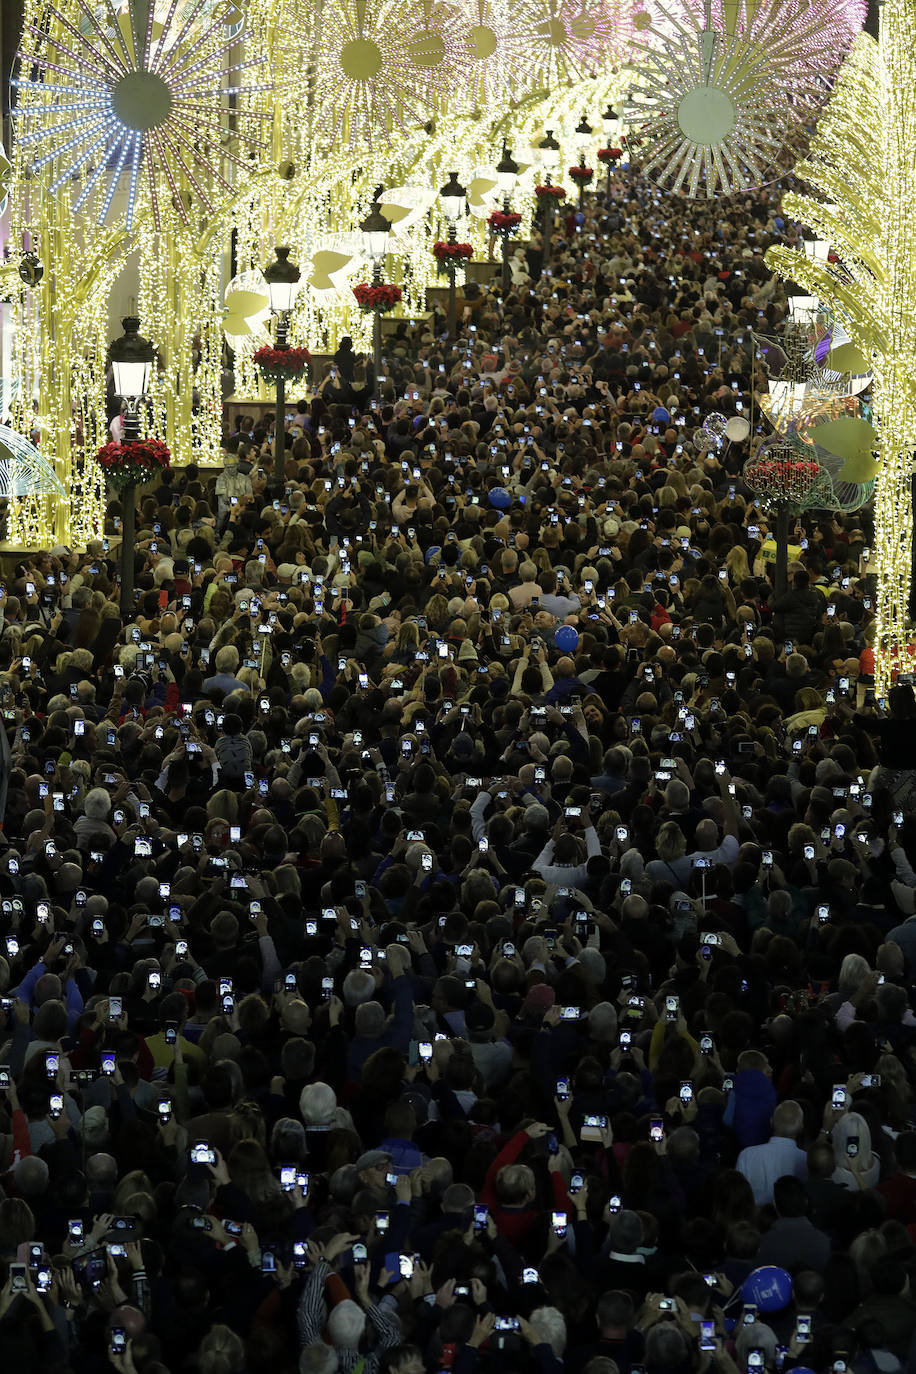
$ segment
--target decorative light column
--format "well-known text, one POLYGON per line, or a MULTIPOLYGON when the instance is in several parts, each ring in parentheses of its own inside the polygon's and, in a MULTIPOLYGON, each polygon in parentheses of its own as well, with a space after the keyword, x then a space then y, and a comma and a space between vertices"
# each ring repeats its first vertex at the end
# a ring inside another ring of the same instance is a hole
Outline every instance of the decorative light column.
MULTIPOLYGON (((112 366, 115 391, 126 403, 123 443, 132 443, 140 438, 140 405, 148 390, 149 381, 157 353, 152 343, 139 334, 140 320, 132 315, 122 319, 124 334, 109 345, 109 360, 112 366)), ((120 608, 122 619, 126 621, 133 617, 135 523, 136 517, 136 480, 130 479, 119 483, 122 507, 120 608)))
POLYGON ((439 193, 442 210, 448 225, 447 240, 439 260, 441 269, 443 265, 448 274, 449 284, 447 336, 449 340, 454 340, 457 328, 456 309, 456 274, 459 262, 464 256, 463 250, 469 246, 457 244, 457 226, 467 213, 467 189, 459 183, 457 172, 453 171, 449 175, 449 180, 439 193))
MULTIPOLYGON (((382 270, 388 246, 390 230, 390 223, 382 213, 376 198, 369 213, 359 227, 364 250, 372 264, 373 274, 372 285, 374 290, 382 286, 382 270)), ((378 390, 378 379, 381 367, 381 310, 373 307, 373 348, 374 390, 378 390)))
MULTIPOLYGON (((289 317, 299 290, 301 277, 299 267, 289 261, 290 247, 278 245, 275 249, 275 261, 262 273, 268 286, 271 309, 277 320, 275 335, 276 350, 281 353, 288 350, 288 327, 289 317)), ((276 407, 274 453, 274 480, 283 482, 285 475, 285 388, 286 384, 282 369, 278 369, 275 374, 276 384, 276 407)))

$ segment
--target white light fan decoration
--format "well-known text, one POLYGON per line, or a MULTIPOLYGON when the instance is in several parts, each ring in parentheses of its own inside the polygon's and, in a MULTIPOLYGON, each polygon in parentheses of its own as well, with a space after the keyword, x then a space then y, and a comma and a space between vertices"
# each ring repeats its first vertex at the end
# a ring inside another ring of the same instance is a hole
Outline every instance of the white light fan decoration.
POLYGON ((223 329, 229 346, 237 353, 250 353, 269 339, 266 323, 270 315, 270 304, 268 286, 260 270, 241 272, 227 284, 224 296, 226 314, 223 320, 223 329))
POLYGON ((363 254, 361 238, 358 232, 321 235, 315 238, 310 248, 310 265, 306 278, 306 284, 309 291, 321 303, 328 303, 332 298, 348 293, 347 276, 361 261, 363 254))
POLYGON ((0 424, 0 499, 39 497, 56 497, 67 500, 67 490, 48 459, 44 457, 32 442, 16 431, 0 424))
POLYGON ((704 0, 666 0, 654 6, 651 23, 638 24, 632 60, 637 75, 624 107, 629 142, 636 147, 643 172, 665 189, 693 197, 736 193, 768 182, 795 162, 835 74, 865 17, 861 0, 704 0))
POLYGON ((382 214, 389 220, 393 234, 400 236, 421 220, 436 200, 437 191, 429 186, 409 185, 384 189, 378 196, 378 204, 382 214))

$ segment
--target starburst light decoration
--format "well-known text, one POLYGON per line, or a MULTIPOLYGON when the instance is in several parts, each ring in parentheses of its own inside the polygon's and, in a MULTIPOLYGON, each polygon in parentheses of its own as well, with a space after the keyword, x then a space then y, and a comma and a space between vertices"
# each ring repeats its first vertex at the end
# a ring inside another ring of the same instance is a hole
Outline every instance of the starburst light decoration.
POLYGON ((54 194, 70 179, 82 182, 72 204, 77 214, 94 201, 99 225, 108 218, 122 174, 127 173, 126 230, 132 231, 142 195, 147 194, 157 231, 166 202, 189 228, 193 196, 208 214, 214 214, 214 195, 233 191, 222 166, 224 158, 244 170, 260 150, 267 114, 227 100, 264 86, 232 84, 236 74, 261 65, 257 58, 230 63, 230 47, 239 40, 226 27, 227 7, 203 0, 168 0, 167 8, 147 0, 130 0, 129 7, 106 0, 102 16, 84 0, 77 0, 81 17, 79 29, 53 2, 46 5, 47 27, 24 26, 33 52, 20 54, 24 75, 12 83, 17 92, 17 141, 31 159, 30 172, 50 178, 49 189, 54 194))
POLYGON ((0 425, 0 499, 39 497, 54 497, 67 501, 66 489, 51 464, 27 438, 8 426, 0 425))
POLYGON ((466 0, 463 6, 464 42, 471 59, 467 89, 459 94, 459 104, 470 111, 507 103, 531 84, 528 46, 522 31, 525 22, 519 23, 514 7, 506 0, 466 0))
POLYGON ((603 63, 623 60, 627 57, 636 32, 634 24, 635 11, 633 0, 562 0, 559 11, 559 18, 569 34, 571 43, 583 68, 598 69, 603 63))
POLYGON ((807 132, 865 15, 861 0, 708 0, 702 8, 692 0, 666 0, 654 7, 652 20, 642 16, 640 39, 635 49, 636 78, 625 107, 626 123, 639 141, 639 159, 645 174, 667 189, 690 196, 732 194, 767 182, 791 166, 804 149, 807 132))
POLYGON ((550 90, 561 84, 581 80, 586 75, 584 64, 598 59, 597 44, 575 40, 570 25, 572 15, 563 11, 576 10, 575 17, 580 20, 579 32, 594 39, 595 21, 589 26, 590 15, 584 6, 563 6, 560 0, 522 0, 514 7, 515 21, 520 35, 525 41, 527 52, 527 70, 534 85, 550 90))
MULTIPOLYGON (((319 81, 317 86, 321 115, 322 143, 343 142, 352 146, 358 143, 391 142, 393 135, 426 118, 425 102, 446 66, 450 49, 438 24, 434 29, 434 5, 429 8, 427 29, 414 9, 399 0, 340 0, 323 12, 317 31, 319 81)), ((460 40, 460 23, 456 20, 453 32, 455 48, 460 40)))

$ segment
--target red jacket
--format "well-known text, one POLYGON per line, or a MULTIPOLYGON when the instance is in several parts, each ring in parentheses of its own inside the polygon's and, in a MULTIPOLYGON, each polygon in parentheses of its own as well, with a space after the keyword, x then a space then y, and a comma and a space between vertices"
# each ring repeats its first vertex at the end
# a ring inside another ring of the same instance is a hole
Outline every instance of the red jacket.
MULTIPOLYGON (((488 1207, 499 1232, 516 1247, 523 1242, 535 1223, 542 1219, 543 1211, 535 1202, 523 1208, 505 1207, 500 1204, 496 1191, 496 1180, 501 1169, 515 1162, 531 1138, 525 1130, 516 1133, 489 1167, 481 1194, 481 1202, 488 1207)), ((553 1205, 555 1210, 570 1211, 570 1201, 562 1175, 559 1171, 551 1171, 551 1180, 553 1191, 553 1205)))

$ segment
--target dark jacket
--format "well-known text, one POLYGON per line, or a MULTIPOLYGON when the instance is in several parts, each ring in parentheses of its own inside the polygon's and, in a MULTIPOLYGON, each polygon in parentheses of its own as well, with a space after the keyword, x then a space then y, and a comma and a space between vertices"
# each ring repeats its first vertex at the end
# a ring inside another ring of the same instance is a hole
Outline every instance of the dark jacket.
POLYGON ((811 643, 825 608, 824 600, 821 594, 810 588, 792 588, 771 603, 781 635, 785 639, 806 644, 811 643))

